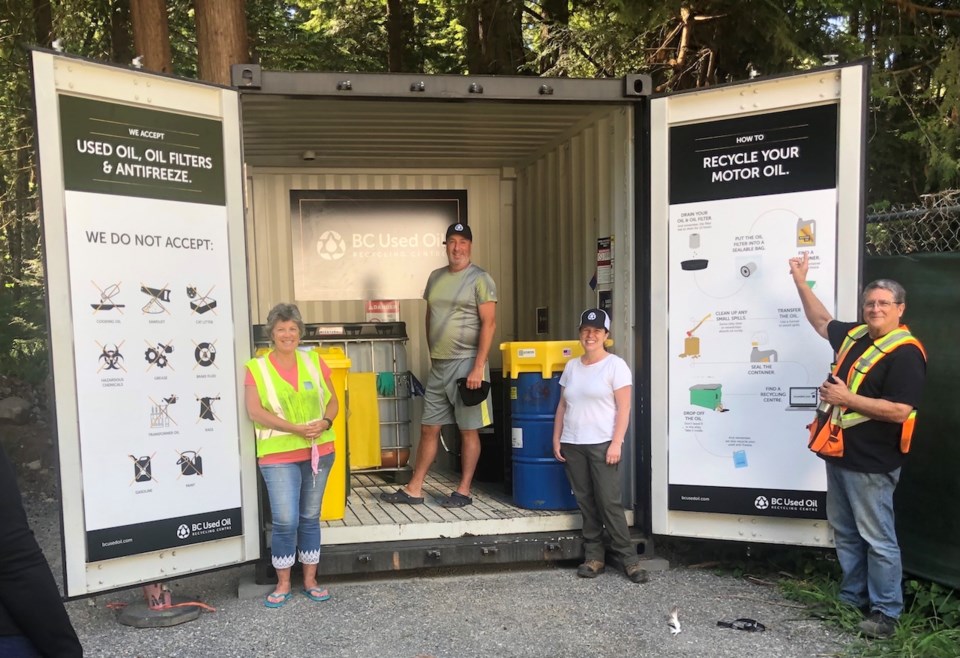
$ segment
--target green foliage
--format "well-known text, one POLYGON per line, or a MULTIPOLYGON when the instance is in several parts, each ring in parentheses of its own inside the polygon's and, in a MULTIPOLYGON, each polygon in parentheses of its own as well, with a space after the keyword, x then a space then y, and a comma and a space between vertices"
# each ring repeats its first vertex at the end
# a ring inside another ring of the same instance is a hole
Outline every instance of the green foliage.
POLYGON ((948 629, 960 629, 960 595, 954 590, 938 584, 914 579, 905 581, 905 594, 912 602, 911 611, 929 619, 937 625, 941 625, 948 629))
POLYGON ((17 287, 10 285, 0 289, 0 317, 4 318, 4 322, 0 322, 0 373, 14 374, 19 378, 35 385, 41 384, 48 376, 48 355, 46 325, 46 308, 43 302, 43 288, 39 261, 30 261, 28 265, 25 277, 17 287))
POLYGON ((170 35, 171 55, 173 70, 179 76, 198 79, 197 46, 197 39, 194 24, 194 12, 192 0, 167 0, 168 27, 170 35))
MULTIPOLYGON (((387 53, 386 12, 384 0, 300 0, 278 3, 267 0, 247 0, 248 20, 255 59, 266 68, 278 70, 353 71, 378 72, 387 70, 387 53)), ((461 73, 466 71, 464 33, 460 20, 460 3, 455 0, 418 0, 402 3, 406 13, 403 49, 403 71, 435 73, 461 73)))
POLYGON ((888 4, 871 3, 870 7, 857 14, 860 33, 864 40, 864 54, 872 56, 874 68, 871 87, 872 123, 870 134, 870 166, 868 200, 873 203, 884 200, 899 203, 916 201, 920 195, 960 187, 960 62, 960 17, 920 11, 902 12, 888 4))

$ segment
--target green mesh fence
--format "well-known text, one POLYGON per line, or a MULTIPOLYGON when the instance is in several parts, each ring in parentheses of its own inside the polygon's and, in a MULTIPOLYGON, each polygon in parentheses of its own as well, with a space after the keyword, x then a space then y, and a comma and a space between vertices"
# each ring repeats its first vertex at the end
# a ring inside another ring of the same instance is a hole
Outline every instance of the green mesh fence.
MULTIPOLYGON (((905 572, 960 589, 960 425, 960 340, 960 233, 952 228, 960 226, 960 206, 955 211, 937 212, 937 221, 924 220, 928 213, 892 220, 900 223, 897 231, 885 231, 891 238, 885 245, 868 242, 868 254, 864 268, 864 282, 880 278, 893 278, 907 289, 907 306, 904 318, 913 333, 923 342, 928 354, 927 379, 910 456, 903 469, 896 496, 898 538, 902 547, 905 572)), ((873 215, 867 227, 868 235, 879 226, 892 226, 891 220, 876 222, 873 215)))

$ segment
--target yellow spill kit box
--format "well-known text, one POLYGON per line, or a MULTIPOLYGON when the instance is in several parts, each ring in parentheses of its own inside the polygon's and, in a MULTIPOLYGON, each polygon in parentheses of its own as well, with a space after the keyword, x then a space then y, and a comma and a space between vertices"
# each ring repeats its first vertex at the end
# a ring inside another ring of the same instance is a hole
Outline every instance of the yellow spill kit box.
POLYGON ((549 379, 554 372, 562 372, 565 365, 569 360, 583 354, 584 350, 578 340, 569 340, 565 341, 545 341, 513 342, 501 343, 500 348, 502 353, 503 373, 509 379, 517 379, 522 372, 540 372, 545 379, 549 379))

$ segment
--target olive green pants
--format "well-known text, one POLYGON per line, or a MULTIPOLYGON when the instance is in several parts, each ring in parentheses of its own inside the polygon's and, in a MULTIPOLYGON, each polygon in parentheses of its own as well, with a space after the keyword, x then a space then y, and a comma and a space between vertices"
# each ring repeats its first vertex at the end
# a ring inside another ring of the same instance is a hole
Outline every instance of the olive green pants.
POLYGON ((566 472, 583 518, 583 531, 585 559, 604 561, 605 552, 604 543, 608 544, 610 551, 620 557, 625 567, 638 562, 640 558, 631 539, 622 502, 618 465, 607 465, 606 454, 610 442, 600 444, 582 445, 561 443, 561 453, 566 460, 565 465, 566 472))

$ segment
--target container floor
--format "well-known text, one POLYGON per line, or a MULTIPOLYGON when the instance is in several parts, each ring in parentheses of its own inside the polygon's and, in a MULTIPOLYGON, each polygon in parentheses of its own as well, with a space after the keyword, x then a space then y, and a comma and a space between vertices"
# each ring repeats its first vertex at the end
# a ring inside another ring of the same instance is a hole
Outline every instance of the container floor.
POLYGON ((458 509, 448 509, 441 506, 439 500, 454 490, 460 480, 457 474, 434 469, 429 473, 424 486, 424 505, 391 504, 382 502, 379 497, 381 493, 394 491, 399 486, 374 473, 355 474, 351 476, 351 489, 347 501, 345 516, 342 520, 322 522, 322 544, 341 544, 451 537, 513 534, 517 533, 562 531, 579 529, 583 523, 578 511, 524 510, 512 504, 510 495, 505 493, 503 483, 475 483, 472 492, 473 504, 458 509))

